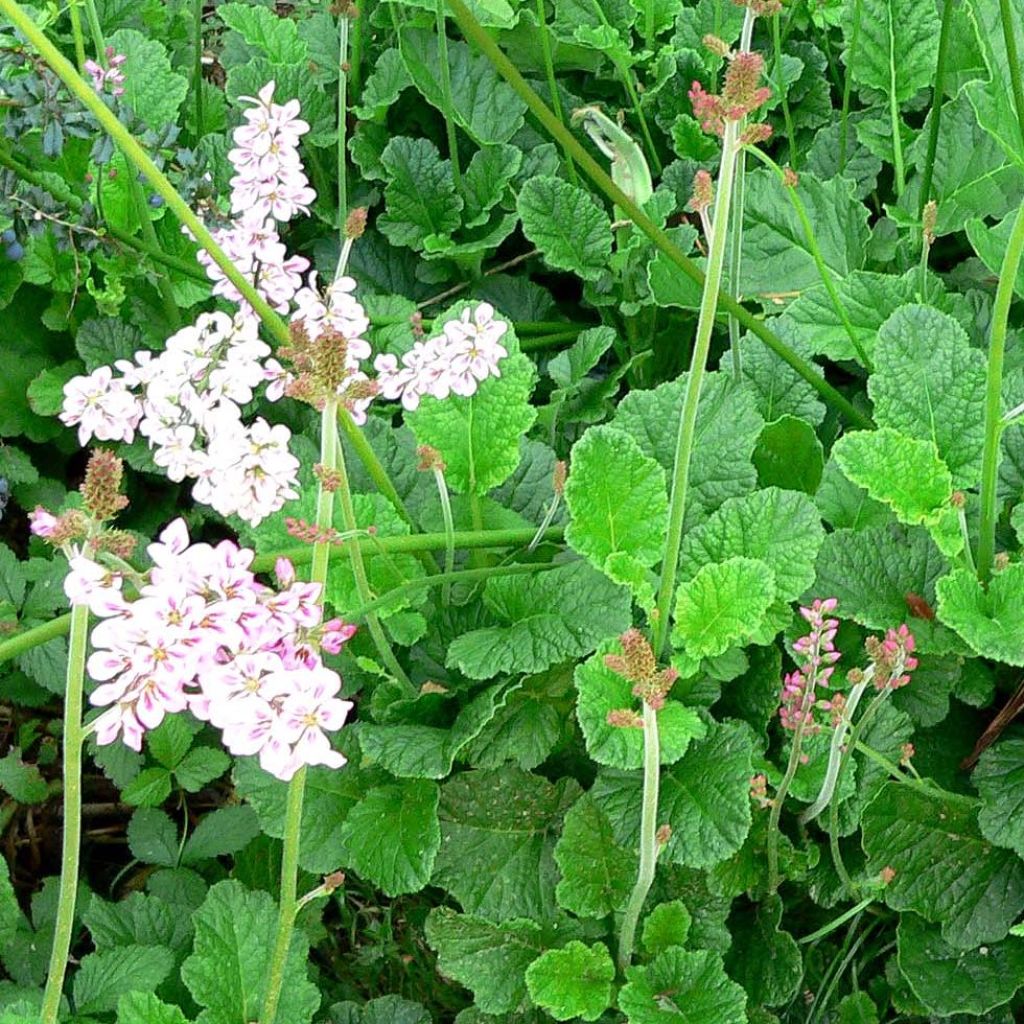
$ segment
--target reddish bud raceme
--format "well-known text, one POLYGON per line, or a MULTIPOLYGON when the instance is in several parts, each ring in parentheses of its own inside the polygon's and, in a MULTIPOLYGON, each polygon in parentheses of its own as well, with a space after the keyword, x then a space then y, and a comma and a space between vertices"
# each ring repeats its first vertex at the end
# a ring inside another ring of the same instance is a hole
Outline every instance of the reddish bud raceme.
POLYGON ((838 606, 838 599, 830 598, 823 600, 816 600, 809 606, 800 608, 800 613, 810 626, 810 632, 793 643, 793 650, 800 660, 800 667, 785 676, 780 699, 780 720, 783 728, 794 730, 801 726, 806 734, 820 730, 813 714, 815 707, 831 711, 831 701, 819 700, 816 694, 817 687, 826 687, 840 657, 834 646, 834 640, 838 627, 838 620, 829 616, 838 606))

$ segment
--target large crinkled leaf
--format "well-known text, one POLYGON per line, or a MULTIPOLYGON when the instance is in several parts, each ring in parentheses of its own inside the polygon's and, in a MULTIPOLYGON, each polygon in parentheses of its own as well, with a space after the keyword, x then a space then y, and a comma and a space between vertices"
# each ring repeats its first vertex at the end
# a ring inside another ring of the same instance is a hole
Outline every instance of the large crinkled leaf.
MULTIPOLYGON (((772 171, 759 170, 747 174, 744 211, 743 258, 741 273, 741 293, 746 296, 770 296, 782 290, 788 295, 820 285, 821 279, 800 220, 787 196, 785 187, 772 171)), ((841 279, 863 266, 869 233, 867 208, 854 197, 850 182, 838 177, 823 183, 811 173, 800 174, 798 193, 803 202, 825 265, 833 276, 841 279)))
MULTIPOLYGON (((665 861, 706 869, 728 858, 742 846, 751 825, 749 782, 751 773, 752 735, 746 726, 716 723, 710 727, 706 738, 694 742, 680 761, 662 772, 658 822, 670 825, 672 834, 661 856, 665 861)), ((600 773, 591 792, 597 802, 608 814, 618 843, 635 848, 639 835, 642 781, 638 774, 606 769, 600 773)))
POLYGON ((743 377, 748 383, 755 398, 758 410, 767 424, 787 415, 797 417, 818 427, 825 418, 825 407, 812 386, 759 339, 747 333, 739 341, 743 377))
POLYGON ((664 538, 667 530, 668 502, 664 470, 654 459, 644 454, 638 442, 629 434, 609 426, 600 426, 589 429, 572 449, 570 474, 565 486, 565 499, 571 516, 565 535, 568 543, 603 571, 608 558, 614 554, 626 555, 640 566, 651 567, 661 560, 664 552, 664 538))
POLYGON ((812 424, 791 415, 785 415, 766 425, 762 433, 753 457, 759 480, 763 487, 772 486, 813 495, 819 486, 824 467, 824 450, 812 424))
POLYGON ((74 976, 72 988, 76 1010, 83 1015, 108 1013, 114 1010, 121 995, 129 991, 146 991, 155 989, 169 976, 175 965, 175 957, 170 949, 159 945, 128 945, 86 955, 74 976))
POLYGON ((584 793, 565 815, 562 832, 554 848, 554 855, 561 877, 556 887, 556 899, 561 907, 579 917, 600 918, 623 908, 635 881, 638 862, 636 850, 622 846, 616 840, 608 817, 589 793, 584 793))
POLYGON ((993 575, 986 592, 974 573, 964 568, 959 568, 937 582, 938 617, 961 636, 977 654, 1014 665, 1024 665, 1024 563, 1015 563, 993 575))
MULTIPOLYGON (((756 485, 756 473, 751 458, 764 424, 751 391, 746 385, 734 383, 726 373, 710 373, 705 379, 698 408, 696 429, 690 467, 687 506, 684 527, 688 530, 728 499, 752 491, 756 485)), ((648 391, 632 391, 619 403, 613 425, 633 435, 645 453, 655 458, 669 475, 673 470, 678 426, 682 409, 687 374, 648 391)))
POLYGON ((572 940, 560 949, 546 951, 527 968, 526 975, 527 988, 532 1001, 544 1009, 557 1021, 575 1020, 594 1021, 608 1008, 612 997, 612 983, 615 976, 615 966, 606 946, 600 942, 589 946, 577 940, 572 940))
POLYGON ((833 457, 848 478, 866 490, 871 497, 890 505, 899 521, 908 525, 925 524, 944 553, 956 555, 962 546, 954 509, 950 504, 953 488, 952 473, 939 456, 934 442, 910 437, 888 427, 881 427, 871 431, 858 431, 844 435, 833 445, 833 457))
POLYGON ((309 57, 307 44, 299 37, 298 23, 290 18, 277 16, 267 8, 237 2, 218 5, 217 15, 227 26, 240 34, 248 45, 254 48, 274 64, 304 64, 309 57))
POLYGON ((428 943, 438 954, 438 970, 473 991, 478 1009, 491 1015, 518 1010, 527 1000, 525 973, 527 968, 544 948, 540 926, 532 920, 508 921, 498 924, 477 916, 457 913, 448 907, 435 907, 426 919, 425 932, 428 943))
POLYGON ((619 1007, 631 1024, 747 1024, 746 995, 741 986, 727 977, 720 955, 708 950, 688 951, 678 947, 671 947, 657 956, 648 965, 628 967, 626 973, 627 983, 619 993, 619 1007))
POLYGON ((387 48, 377 58, 372 72, 363 84, 358 104, 352 107, 357 116, 364 121, 383 119, 387 111, 397 100, 402 91, 413 83, 398 48, 387 48))
MULTIPOLYGON (((258 1017, 263 1001, 277 925, 277 906, 268 892, 247 890, 238 880, 221 881, 211 887, 203 903, 193 916, 196 931, 193 951, 181 967, 182 979, 197 1003, 204 1008, 198 1019, 199 1024, 249 1024, 258 1017)), ((294 933, 285 966, 277 1020, 291 1024, 308 1024, 320 1003, 320 992, 307 978, 308 942, 301 930, 294 933)))
POLYGON ((441 839, 437 811, 439 792, 436 783, 427 780, 415 779, 373 789, 349 812, 342 829, 342 838, 347 848, 347 865, 391 897, 419 891, 428 883, 441 839))
POLYGON ((935 69, 939 30, 939 18, 934 5, 920 0, 863 0, 857 9, 859 16, 859 33, 856 48, 851 45, 854 31, 854 6, 844 9, 843 30, 845 48, 842 58, 848 66, 853 82, 869 96, 881 93, 890 101, 900 104, 914 96, 917 91, 931 84, 935 69))
MULTIPOLYGON (((943 106, 933 168, 932 195, 938 203, 935 233, 939 236, 962 230, 972 217, 1001 218, 1015 209, 1024 188, 1024 175, 1020 166, 1011 162, 993 137, 979 125, 975 111, 965 91, 943 106)), ((920 195, 920 178, 913 178, 900 200, 900 207, 916 219, 920 195)), ((921 168, 925 163, 930 126, 927 120, 918 139, 907 156, 921 168)))
MULTIPOLYGON (((578 696, 576 712, 591 758, 600 764, 622 769, 637 769, 643 765, 644 738, 643 729, 613 726, 608 723, 608 712, 624 709, 634 709, 637 703, 631 682, 605 665, 604 657, 618 646, 610 642, 601 645, 597 653, 576 668, 574 678, 578 696)), ((704 737, 706 729, 697 711, 672 698, 658 712, 659 755, 661 764, 672 764, 683 756, 692 739, 704 737)))
POLYGON ((450 773, 455 759, 470 742, 474 740, 502 707, 512 690, 505 684, 496 684, 486 688, 474 696, 459 712, 451 726, 447 728, 417 723, 400 723, 377 725, 367 722, 359 723, 360 744, 367 762, 379 765, 400 778, 419 778, 440 779, 450 773))
POLYGON ((950 565, 924 530, 892 524, 869 527, 861 530, 839 529, 826 536, 818 555, 816 583, 808 598, 837 596, 839 604, 835 614, 840 618, 851 619, 871 629, 882 631, 909 621, 920 651, 937 654, 966 651, 966 645, 946 626, 936 619, 911 617, 913 598, 919 598, 934 610, 936 580, 947 573, 950 565))
POLYGON ((793 601, 813 583, 815 560, 824 537, 819 515, 813 503, 804 493, 769 487, 725 502, 703 523, 686 533, 680 552, 679 579, 693 578, 704 565, 738 556, 762 561, 772 569, 775 585, 775 600, 793 601))
POLYGON ((572 779, 562 779, 556 784, 516 769, 505 768, 494 771, 473 771, 455 776, 443 786, 439 812, 443 841, 435 863, 433 880, 458 900, 466 912, 501 921, 522 917, 545 921, 555 915, 554 892, 557 875, 553 854, 554 838, 566 812, 579 796, 579 785, 572 779))
POLYGON ((122 68, 124 75, 124 92, 122 99, 149 128, 159 130, 170 122, 175 122, 181 105, 188 91, 188 81, 185 76, 173 70, 166 46, 160 40, 149 38, 134 29, 119 29, 106 40, 116 53, 123 54, 127 58, 122 68))
POLYGON ((1014 850, 1019 856, 1024 857, 1024 739, 1007 739, 988 748, 981 756, 971 778, 979 792, 983 806, 979 812, 978 819, 982 834, 993 843, 1014 850))
POLYGON ((915 914, 904 914, 899 921, 897 961, 900 971, 916 996, 931 1013, 943 1018, 958 1014, 981 1015, 1007 1002, 1024 983, 1024 939, 1012 937, 968 951, 950 945, 943 937, 938 927, 930 926, 915 914))
POLYGON ((537 176, 526 181, 520 189, 517 205, 524 233, 533 245, 540 250, 546 263, 552 267, 572 272, 585 280, 596 280, 604 273, 612 248, 612 231, 609 216, 588 191, 554 176, 537 176))
POLYGON ((460 225, 463 200, 456 194, 450 162, 441 159, 436 146, 427 139, 398 136, 390 139, 381 154, 381 160, 388 174, 388 183, 385 190, 386 211, 377 218, 376 225, 392 244, 422 250, 427 237, 447 235, 460 225))
POLYGON ((1024 906, 1024 864, 1013 852, 995 847, 983 837, 977 825, 977 801, 936 790, 934 796, 917 788, 893 782, 886 783, 862 814, 862 842, 868 858, 867 873, 873 877, 887 867, 896 872, 884 891, 885 902, 895 910, 916 912, 927 920, 941 925, 943 938, 959 950, 1003 939, 1024 906))
POLYGON ((726 957, 726 966, 730 976, 742 985, 749 999, 754 1005, 772 1007, 787 1004, 796 994, 803 976, 802 961, 799 947, 791 934, 780 927, 783 909, 782 899, 773 893, 751 909, 744 908, 736 917, 733 927, 733 944, 726 957))
POLYGON ((867 388, 874 405, 874 415, 877 425, 892 428, 905 435, 934 443, 938 454, 952 474, 954 486, 966 488, 976 485, 980 478, 984 431, 985 355, 978 349, 972 348, 965 330, 951 317, 927 305, 904 305, 892 314, 880 328, 874 354, 874 369, 867 388))
POLYGON ((449 645, 446 663, 471 678, 484 679, 502 673, 542 671, 559 662, 589 654, 604 638, 624 632, 630 626, 630 602, 628 592, 608 579, 581 560, 538 574, 489 578, 482 597, 495 623, 459 636, 449 645))
MULTIPOLYGON (((466 43, 459 40, 448 40, 447 46, 451 87, 452 118, 480 145, 507 142, 523 124, 525 105, 508 84, 504 82, 485 57, 477 53, 466 43)), ((436 33, 427 30, 408 28, 399 33, 401 54, 413 83, 427 101, 440 110, 445 110, 436 33)))
POLYGON ((136 992, 127 992, 119 998, 117 1004, 117 1024, 188 1024, 186 1017, 179 1007, 164 1003, 151 992, 136 992))
POLYGON ((765 562, 754 558, 732 557, 723 561, 703 565, 693 577, 680 583, 677 589, 673 617, 672 640, 675 645, 684 649, 689 658, 716 657, 759 631, 768 611, 776 600, 776 586, 772 570, 765 562))

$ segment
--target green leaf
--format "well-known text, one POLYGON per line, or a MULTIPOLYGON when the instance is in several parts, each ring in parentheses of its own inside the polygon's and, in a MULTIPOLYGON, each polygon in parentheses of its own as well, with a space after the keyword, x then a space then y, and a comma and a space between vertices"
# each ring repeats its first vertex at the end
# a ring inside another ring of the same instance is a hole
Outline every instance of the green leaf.
POLYGON ((596 567, 605 571, 610 556, 628 559, 628 564, 643 567, 652 567, 663 557, 668 515, 668 501, 664 470, 654 459, 646 456, 633 436, 608 426, 589 429, 572 449, 571 471, 565 486, 565 499, 571 518, 566 531, 566 541, 596 567))
MULTIPOLYGON (((996 224, 991 225, 980 218, 973 218, 967 221, 966 228, 968 239, 978 256, 991 273, 998 276, 1000 272, 1016 213, 1011 213, 996 224)), ((1019 266, 1013 287, 1018 296, 1024 295, 1024 268, 1019 266)))
MULTIPOLYGON (((622 769, 637 769, 643 765, 644 745, 643 729, 612 726, 608 722, 608 712, 635 708, 637 700, 633 693, 633 683, 606 666, 603 660, 606 654, 618 647, 609 641, 601 645, 597 653, 575 669, 574 679, 578 695, 576 712, 590 757, 600 764, 622 769)), ((706 729, 697 711, 674 699, 668 699, 658 714, 658 731, 660 743, 660 764, 672 764, 684 755, 692 739, 703 738, 706 729)))
POLYGON ((733 925, 733 943, 726 958, 726 965, 731 977, 742 985, 749 999, 755 1006, 775 1007, 787 1004, 798 992, 803 976, 803 967, 799 947, 790 933, 779 928, 783 910, 782 899, 776 895, 771 895, 755 906, 752 911, 744 910, 733 925))
POLYGON ((538 574, 488 578, 482 598, 497 624, 466 632, 449 645, 446 664, 475 679, 513 672, 534 673, 542 671, 557 663, 590 654, 602 639, 624 632, 630 625, 630 603, 628 593, 581 560, 538 574))
POLYGON ((973 773, 972 780, 978 789, 983 806, 978 815, 978 821, 983 835, 996 845, 1014 850, 1020 856, 1024 857, 1024 816, 1021 812, 1024 804, 1024 739, 1008 739, 998 743, 983 752, 973 773))
POLYGON ((502 707, 497 708, 494 716, 465 747, 465 759, 475 768, 493 768, 510 761, 527 771, 543 763, 555 747, 563 733, 563 720, 559 709, 542 694, 513 689, 502 707))
POLYGON ((170 817, 162 810, 144 807, 135 811, 128 825, 127 833, 128 843, 133 856, 144 863, 168 867, 176 867, 178 862, 179 839, 177 829, 170 817))
POLYGON ((413 84, 399 50, 393 47, 383 51, 376 59, 373 70, 363 85, 358 104, 354 105, 353 110, 360 119, 367 121, 382 119, 390 107, 394 105, 403 90, 413 84))
MULTIPOLYGON (((751 825, 749 781, 751 775, 752 733, 746 726, 716 723, 709 727, 707 737, 692 744, 682 759, 670 768, 663 770, 657 821, 670 825, 672 833, 662 855, 665 860, 696 868, 709 868, 731 856, 742 846, 751 825)), ((636 774, 605 768, 599 775, 591 792, 611 820, 617 841, 628 847, 635 847, 639 836, 642 783, 636 774)))
POLYGON ((289 18, 276 16, 269 8, 240 3, 228 3, 217 6, 217 14, 228 27, 235 30, 244 38, 246 43, 253 47, 274 64, 305 64, 308 59, 308 47, 299 37, 297 23, 289 18))
POLYGON ((532 244, 540 250, 546 263, 554 268, 573 272, 584 280, 596 281, 604 273, 611 255, 612 239, 611 220, 589 191, 552 176, 539 176, 527 180, 520 189, 517 205, 524 233, 532 244))
POLYGON ((48 798, 48 786, 36 765, 25 763, 21 758, 21 749, 13 746, 0 761, 0 790, 5 791, 20 804, 39 804, 48 798))
POLYGON ((83 1015, 110 1012, 115 1009, 121 996, 129 991, 144 992, 157 988, 170 974, 174 966, 174 956, 170 950, 162 946, 132 945, 89 954, 83 958, 80 966, 73 979, 73 994, 76 1011, 83 1015))
POLYGON ((543 949, 539 925, 529 919, 496 924, 476 916, 459 914, 445 906, 432 909, 426 921, 425 932, 428 943, 438 954, 438 970, 473 991, 477 1007, 485 1013, 496 1014, 514 1011, 522 1006, 527 997, 525 970, 543 949))
MULTIPOLYGON (((936 598, 936 580, 948 572, 949 564, 923 529, 892 525, 859 530, 839 529, 826 536, 818 555, 815 593, 820 596, 835 596, 839 600, 836 617, 853 620, 871 629, 884 630, 909 619, 908 595, 916 595, 934 609, 936 598)), ((964 652, 966 645, 942 621, 913 618, 913 630, 919 651, 939 654, 964 652)))
POLYGON ((150 893, 133 892, 125 899, 108 902, 94 895, 82 913, 83 923, 88 927, 91 939, 97 950, 136 945, 157 945, 166 947, 177 953, 183 953, 191 948, 193 930, 190 916, 181 912, 182 907, 150 893))
POLYGON ((890 103, 901 104, 932 83, 938 46, 939 24, 938 14, 932 5, 911 0, 865 0, 859 10, 859 35, 856 47, 851 46, 854 27, 853 9, 844 10, 843 27, 845 49, 843 55, 852 79, 863 95, 883 94, 890 103))
POLYGON ((171 773, 163 766, 155 766, 143 770, 130 781, 122 790, 121 796, 124 802, 136 806, 157 807, 165 801, 171 792, 171 773))
POLYGON ((206 859, 237 853, 259 834, 259 824, 257 816, 252 807, 245 805, 219 807, 203 817, 188 839, 182 852, 181 864, 191 864, 206 859))
POLYGON ((1024 563, 1014 563, 993 576, 986 592, 974 573, 965 568, 956 569, 937 583, 938 604, 937 613, 942 622, 956 631, 980 655, 1015 665, 1024 665, 1024 563))
MULTIPOLYGON (((479 145, 506 143, 522 127, 526 106, 510 85, 504 82, 485 57, 476 53, 463 41, 448 40, 447 44, 451 89, 451 111, 453 119, 479 145)), ((399 32, 400 51, 413 83, 427 101, 439 110, 445 110, 436 33, 429 30, 405 28, 399 32)))
POLYGON ((609 819, 589 794, 584 793, 565 816, 561 835, 554 848, 554 858, 562 876, 556 888, 556 897, 560 906, 579 917, 600 918, 621 909, 625 904, 635 880, 638 862, 636 851, 619 845, 615 839, 609 819))
POLYGON ((752 459, 758 471, 759 483, 764 487, 774 486, 813 495, 819 486, 824 468, 824 453, 813 427, 802 419, 787 415, 767 425, 762 432, 752 459))
POLYGON ((523 157, 522 151, 510 144, 486 145, 474 154, 465 170, 462 180, 462 194, 465 204, 463 219, 465 228, 476 227, 486 222, 488 212, 501 201, 509 184, 519 171, 523 157))
POLYGON ((527 968, 525 977, 530 998, 558 1021, 577 1019, 595 1021, 611 1003, 612 985, 615 975, 615 967, 606 946, 600 942, 589 946, 574 939, 560 949, 546 951, 527 968))
POLYGON ((443 841, 436 860, 433 881, 458 899, 465 911, 503 921, 518 917, 541 919, 553 917, 556 870, 553 855, 554 835, 565 813, 579 796, 579 785, 567 778, 554 785, 541 777, 506 768, 491 772, 473 771, 455 776, 443 786, 439 812, 443 841), (466 863, 473 863, 473 871, 466 871, 466 863))
POLYGON ((873 1000, 866 992, 861 991, 845 996, 838 1005, 838 1024, 879 1024, 878 1012, 873 1000))
POLYGON ((149 752, 166 769, 173 771, 189 750, 195 733, 195 728, 190 728, 183 717, 179 715, 168 715, 157 728, 147 733, 146 742, 149 752))
POLYGON ((123 100, 151 129, 159 129, 168 123, 176 123, 179 109, 188 91, 188 81, 185 76, 173 71, 166 47, 160 42, 132 29, 120 29, 107 38, 107 43, 114 48, 114 52, 125 55, 127 59, 122 68, 125 79, 123 100))
POLYGON ((939 455, 952 473, 954 485, 967 488, 979 483, 984 435, 983 419, 986 367, 984 353, 972 347, 964 329, 951 317, 925 305, 904 305, 892 314, 880 328, 868 390, 875 407, 875 419, 879 426, 892 428, 907 436, 933 442, 939 455))
POLYGON ((81 373, 83 366, 76 360, 71 360, 58 366, 46 369, 32 380, 26 392, 30 407, 38 416, 55 416, 62 410, 64 399, 63 386, 71 379, 81 373))
POLYGON ((398 136, 391 139, 381 153, 381 160, 388 174, 388 183, 385 189, 386 212, 377 218, 376 225, 392 244, 422 250, 426 237, 445 236, 459 226, 463 200, 456 194, 450 162, 441 160, 437 148, 427 139, 398 136))
POLYGON ((950 945, 942 936, 939 927, 930 927, 915 914, 903 914, 899 922, 897 959, 900 971, 916 996, 931 1013, 944 1017, 959 1014, 981 1015, 1009 1001, 1024 982, 1024 940, 1012 937, 968 952, 950 945))
POLYGON ((896 520, 888 506, 869 497, 866 490, 851 482, 843 473, 834 459, 830 459, 825 466, 821 482, 814 498, 823 519, 836 529, 858 530, 874 526, 884 526, 896 520))
POLYGON ((934 796, 911 787, 892 782, 886 783, 862 813, 863 845, 868 858, 867 875, 874 876, 888 866, 896 873, 884 892, 885 901, 893 910, 913 910, 930 922, 941 924, 943 939, 963 950, 1004 938, 1024 905, 1024 864, 1013 852, 993 847, 978 830, 975 801, 937 790, 934 796))
POLYGON ((679 584, 676 594, 672 640, 692 658, 715 657, 744 640, 760 628, 768 610, 776 599, 774 574, 769 566, 757 558, 731 557, 722 562, 703 565, 692 578, 679 584))
MULTIPOLYGON (((746 333, 739 341, 743 377, 756 401, 758 410, 767 424, 786 416, 791 416, 817 427, 825 419, 825 407, 814 388, 758 338, 746 333)), ((780 327, 780 318, 768 321, 791 346, 801 350, 801 354, 809 355, 800 341, 794 340, 784 326, 780 327)))
POLYGON ((953 481, 949 469, 938 456, 934 442, 908 437, 891 428, 883 427, 872 431, 859 431, 846 434, 837 441, 833 448, 833 456, 844 473, 851 481, 865 488, 871 497, 890 505, 900 521, 909 525, 938 523, 943 515, 952 511, 949 502, 953 489, 953 481))
MULTIPOLYGON (((488 377, 471 397, 450 396, 442 401, 429 396, 424 397, 415 411, 406 414, 406 421, 415 435, 418 444, 436 448, 446 462, 446 481, 456 492, 481 495, 502 484, 516 469, 520 456, 520 440, 533 424, 537 412, 528 402, 537 376, 532 361, 526 356, 510 348, 510 354, 500 361, 501 377, 488 377)), ((502 342, 508 347, 516 343, 505 338, 502 342)))
MULTIPOLYGON (((706 376, 698 407, 694 449, 691 460, 684 531, 688 531, 728 499, 751 492, 756 487, 756 473, 751 458, 764 423, 748 386, 735 384, 727 374, 711 373, 706 376)), ((677 429, 682 409, 687 374, 649 391, 632 391, 619 403, 613 425, 633 435, 645 453, 655 458, 667 473, 673 472, 677 429)))
POLYGON ((673 946, 661 953, 649 965, 626 968, 627 983, 619 993, 619 1007, 626 1015, 629 1024, 690 1024, 698 1021, 702 1024, 746 1024, 746 997, 741 987, 727 977, 719 955, 707 950, 689 952, 673 946))
MULTIPOLYGON (((203 1024, 248 1024, 258 1017, 263 1001, 277 925, 276 904, 265 891, 249 891, 237 880, 221 881, 211 887, 202 905, 193 915, 196 931, 193 952, 182 965, 181 977, 195 1001, 205 1009, 201 1017, 203 1024)), ((308 1024, 320 1003, 320 994, 306 977, 307 939, 298 929, 293 935, 284 969, 278 1018, 296 1024, 308 1024)))
POLYGON ((0 869, 0 951, 4 950, 15 936, 18 924, 21 919, 21 912, 13 886, 10 880, 10 872, 5 858, 0 869))
POLYGON ((688 938, 692 922, 692 915, 681 900, 674 900, 657 905, 645 918, 642 933, 642 945, 649 956, 656 956, 672 946, 683 946, 688 938))
POLYGON ((815 559, 825 537, 815 505, 802 493, 769 487, 724 502, 706 521, 685 534, 680 553, 679 570, 680 579, 692 579, 704 566, 736 557, 759 560, 769 567, 775 583, 775 600, 794 601, 813 583, 815 559))
POLYGON ((425 780, 407 780, 397 784, 373 789, 350 811, 342 829, 342 837, 347 849, 347 865, 391 897, 419 891, 428 883, 441 840, 437 811, 439 791, 435 783, 425 780))
POLYGON ((336 113, 333 103, 306 66, 297 64, 291 65, 275 64, 263 57, 255 57, 247 63, 230 68, 224 92, 233 104, 238 105, 240 96, 256 96, 261 88, 271 80, 275 82, 274 102, 284 104, 296 98, 300 103, 302 119, 310 123, 311 131, 303 137, 303 144, 321 147, 334 146, 337 142, 336 113))
MULTIPOLYGON (((786 292, 803 291, 820 284, 821 278, 800 221, 785 193, 785 189, 775 173, 767 170, 757 170, 746 175, 741 293, 748 296, 773 294, 783 287, 786 292)), ((835 277, 840 279, 863 266, 869 233, 867 208, 855 199, 850 181, 838 177, 826 182, 819 181, 813 174, 802 172, 799 179, 798 193, 804 205, 826 268, 835 277)))
POLYGON ((127 993, 119 998, 117 1005, 117 1024, 188 1024, 186 1018, 179 1007, 166 1004, 159 999, 151 992, 136 991, 127 993))
POLYGON ((218 778, 227 770, 231 763, 230 757, 221 749, 209 747, 197 747, 190 750, 174 769, 174 778, 179 786, 191 793, 199 792, 202 788, 218 778))

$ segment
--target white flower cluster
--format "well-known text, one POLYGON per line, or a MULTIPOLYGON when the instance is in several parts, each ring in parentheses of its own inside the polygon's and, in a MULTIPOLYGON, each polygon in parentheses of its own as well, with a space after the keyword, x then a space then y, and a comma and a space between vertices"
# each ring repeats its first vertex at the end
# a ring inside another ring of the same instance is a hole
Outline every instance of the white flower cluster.
POLYGON ((415 410, 424 394, 442 400, 452 394, 467 398, 475 393, 480 383, 489 376, 500 377, 499 361, 509 354, 500 343, 508 328, 507 322, 495 319, 495 309, 485 301, 472 309, 465 309, 460 318, 446 323, 441 334, 416 344, 400 358, 390 354, 379 354, 374 361, 380 393, 384 398, 401 400, 406 409, 415 410))

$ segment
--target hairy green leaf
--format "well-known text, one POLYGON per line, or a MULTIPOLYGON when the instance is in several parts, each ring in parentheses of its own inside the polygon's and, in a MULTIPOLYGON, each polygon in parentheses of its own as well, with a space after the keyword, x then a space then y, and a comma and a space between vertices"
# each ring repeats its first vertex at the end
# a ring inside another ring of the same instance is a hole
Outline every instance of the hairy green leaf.
POLYGON ((615 967, 606 946, 597 942, 589 946, 574 939, 561 949, 546 951, 528 967, 525 976, 529 995, 536 1004, 544 1009, 557 1021, 580 1019, 587 1021, 597 1020, 611 1002, 613 980, 615 976, 615 967))

